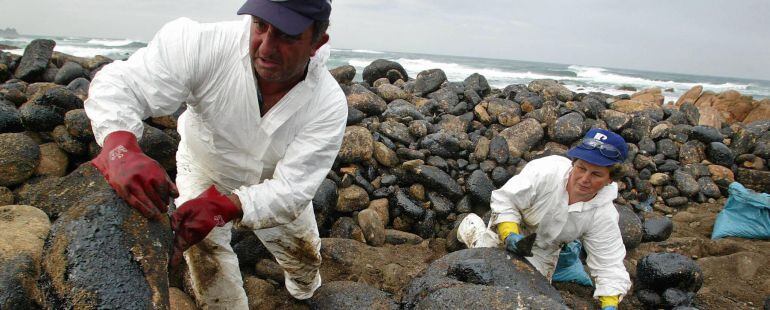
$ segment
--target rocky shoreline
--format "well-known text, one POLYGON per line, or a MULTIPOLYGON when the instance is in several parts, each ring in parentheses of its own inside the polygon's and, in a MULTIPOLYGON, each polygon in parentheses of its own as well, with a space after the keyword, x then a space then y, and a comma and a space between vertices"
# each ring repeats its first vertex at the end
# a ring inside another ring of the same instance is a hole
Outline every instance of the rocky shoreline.
MULTIPOLYGON (((701 309, 760 308, 770 300, 770 245, 768 241, 732 238, 709 240, 714 218, 726 199, 728 185, 735 180, 756 191, 770 192, 770 99, 758 101, 732 90, 717 94, 694 87, 675 102, 665 103, 660 89, 646 89, 631 95, 613 96, 600 93, 574 93, 553 80, 536 80, 526 85, 512 85, 493 90, 482 75, 473 74, 461 82, 448 81, 442 69, 430 69, 410 78, 399 63, 378 59, 364 69, 362 82, 354 82, 355 68, 349 65, 330 70, 345 92, 349 108, 348 125, 338 159, 313 200, 323 244, 323 286, 309 304, 317 308, 354 307, 415 308, 448 306, 451 286, 454 306, 466 299, 481 303, 465 307, 514 307, 506 298, 483 304, 493 296, 524 296, 541 305, 559 304, 571 308, 596 307, 591 288, 567 283, 555 283, 561 296, 545 297, 555 292, 502 288, 509 274, 538 278, 515 258, 502 266, 491 259, 503 250, 463 250, 454 233, 462 217, 472 212, 488 218, 490 195, 531 160, 548 155, 563 155, 591 127, 607 128, 622 135, 629 144, 629 154, 617 204, 627 255, 626 264, 635 286, 621 304, 622 308, 693 306, 701 309), (667 264, 682 266, 687 279, 655 278, 653 270, 667 264), (446 281, 433 277, 436 268, 452 269, 446 281), (666 253, 676 255, 665 259, 656 257, 666 253)), ((104 300, 66 295, 66 288, 78 284, 60 282, 56 290, 51 290, 51 269, 64 246, 79 244, 77 223, 106 204, 120 211, 115 228, 130 230, 124 221, 141 221, 122 211, 125 207, 81 165, 99 153, 82 104, 87 97, 89 81, 110 59, 99 56, 87 59, 53 52, 54 41, 37 39, 28 45, 23 56, 0 52, 0 212, 31 214, 54 229, 33 234, 47 241, 16 256, 0 256, 3 277, 27 280, 0 282, 0 306, 9 301, 48 308, 88 301, 85 305, 97 306, 104 300), (10 205, 30 206, 23 212, 10 205), (74 210, 76 205, 91 211, 74 210)), ((252 233, 236 230, 232 244, 239 257, 250 301, 255 308, 307 308, 288 299, 274 261, 252 233)), ((184 108, 172 115, 146 120, 142 149, 175 176, 176 120, 184 108)), ((184 275, 171 273, 169 280, 148 279, 147 302, 164 307, 190 301, 184 275), (157 288, 167 285, 178 288, 159 295, 157 288)), ((134 230, 121 237, 138 246, 155 239, 161 247, 138 254, 128 248, 129 256, 161 261, 167 236, 157 226, 141 226, 150 239, 137 238, 134 230)), ((92 266, 96 261, 70 255, 66 266, 92 266)), ((100 296, 99 288, 82 282, 84 296, 100 296)), ((14 216, 9 223, 27 220, 27 216, 14 216)), ((2 248, 15 249, 19 246, 9 241, 2 248)), ((0 237, 14 232, 0 229, 0 237)))

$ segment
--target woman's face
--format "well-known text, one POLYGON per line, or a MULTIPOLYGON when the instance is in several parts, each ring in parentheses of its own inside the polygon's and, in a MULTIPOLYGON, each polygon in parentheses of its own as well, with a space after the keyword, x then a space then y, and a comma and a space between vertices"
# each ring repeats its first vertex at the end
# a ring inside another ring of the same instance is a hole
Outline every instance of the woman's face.
POLYGON ((610 176, 609 167, 598 166, 587 162, 581 159, 577 159, 573 164, 573 168, 570 174, 567 186, 567 190, 570 195, 574 195, 581 201, 590 200, 601 189, 612 182, 610 176))

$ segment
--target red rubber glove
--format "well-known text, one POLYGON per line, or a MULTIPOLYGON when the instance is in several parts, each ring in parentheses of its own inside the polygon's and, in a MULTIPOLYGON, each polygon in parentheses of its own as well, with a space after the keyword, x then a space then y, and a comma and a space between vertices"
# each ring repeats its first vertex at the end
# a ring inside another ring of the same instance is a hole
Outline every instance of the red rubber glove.
POLYGON ((186 202, 179 207, 171 216, 171 226, 175 233, 174 248, 174 252, 171 259, 171 265, 174 266, 181 260, 181 254, 190 247, 198 243, 204 239, 215 226, 221 227, 232 220, 242 216, 242 210, 237 206, 226 196, 222 194, 212 185, 197 197, 186 202))
POLYGON ((145 155, 141 150, 134 134, 126 131, 117 131, 110 134, 105 138, 101 152, 91 162, 104 176, 111 187, 116 191, 117 195, 123 199, 131 206, 139 211, 147 218, 160 219, 162 213, 167 212, 167 205, 171 197, 178 197, 177 189, 166 172, 158 162, 145 155))

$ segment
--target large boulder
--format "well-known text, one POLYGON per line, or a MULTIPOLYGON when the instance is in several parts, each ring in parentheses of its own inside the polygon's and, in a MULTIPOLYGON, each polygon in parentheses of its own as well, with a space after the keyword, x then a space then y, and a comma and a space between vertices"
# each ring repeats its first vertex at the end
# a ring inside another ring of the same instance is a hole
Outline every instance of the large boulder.
POLYGON ((675 104, 675 106, 679 107, 687 103, 694 104, 697 100, 699 96, 700 96, 703 89, 704 88, 700 85, 696 85, 679 97, 675 104))
POLYGON ((55 41, 47 39, 35 39, 28 44, 25 50, 21 60, 15 71, 14 75, 20 79, 29 82, 37 81, 47 69, 49 61, 51 58, 55 44, 56 45, 55 41))
POLYGON ((734 90, 729 90, 716 95, 706 92, 701 95, 695 104, 699 109, 705 107, 711 107, 717 110, 727 123, 742 122, 746 117, 755 107, 754 103, 751 96, 745 96, 734 90))
POLYGON ((518 158, 528 151, 539 142, 540 142, 544 135, 543 129, 538 121, 532 118, 528 118, 515 125, 501 131, 499 135, 503 137, 507 142, 510 155, 514 158, 518 158))
POLYGON ((366 128, 358 126, 348 126, 345 131, 341 147, 337 157, 338 157, 341 163, 368 162, 372 157, 374 145, 373 139, 371 133, 366 128))
POLYGON ((564 102, 570 101, 574 98, 574 93, 564 86, 555 80, 549 79, 539 79, 531 81, 529 85, 527 86, 530 91, 535 92, 540 94, 547 100, 558 100, 564 102))
POLYGON ((21 184, 33 175, 40 161, 40 148, 31 138, 24 134, 20 133, 5 133, 0 135, 0 186, 13 186, 21 184))
POLYGON ((169 302, 167 268, 171 247, 172 236, 168 220, 148 220, 118 197, 92 165, 83 165, 53 188, 45 204, 67 205, 58 208, 65 210, 54 224, 44 247, 41 281, 43 285, 45 308, 142 308, 169 309, 169 302))
POLYGON ((478 248, 463 250, 451 253, 435 261, 408 285, 403 300, 407 308, 428 309, 440 308, 467 309, 567 309, 558 291, 531 265, 520 258, 513 257, 503 249, 495 248, 478 248))
POLYGON ((88 78, 89 74, 81 65, 75 62, 66 62, 58 71, 54 79, 54 83, 61 85, 68 85, 72 81, 78 78, 88 78))
POLYGON ((433 92, 439 89, 442 83, 444 83, 447 79, 446 75, 443 70, 439 69, 430 69, 419 72, 416 78, 413 91, 415 95, 422 96, 433 92))
POLYGON ((386 103, 383 99, 362 85, 355 84, 350 87, 347 97, 348 106, 356 109, 370 116, 377 116, 383 113, 387 109, 386 103))
POLYGON ((41 297, 36 281, 39 275, 39 268, 42 255, 44 242, 50 230, 50 221, 44 212, 31 206, 21 205, 9 205, 0 207, 0 309, 30 309, 35 308, 36 302, 41 297))
POLYGON ((490 85, 488 83, 487 79, 482 75, 477 73, 473 73, 464 80, 464 84, 466 89, 472 91, 478 95, 484 97, 488 95, 491 91, 490 85))
POLYGON ((628 250, 638 247, 641 242, 644 235, 644 232, 641 221, 629 206, 625 205, 615 204, 616 209, 619 215, 618 223, 625 248, 628 250))
MULTIPOLYGON (((408 75, 406 71, 400 64, 396 62, 383 59, 377 59, 370 64, 364 68, 362 75, 364 81, 370 85, 373 85, 376 80, 384 77, 388 77, 388 71, 392 70, 396 70, 401 76, 404 81, 408 80, 408 75)), ((397 80, 388 80, 392 83, 397 80)))
POLYGON ((688 257, 675 253, 653 253, 644 257, 638 262, 636 275, 637 279, 637 289, 648 289, 661 294, 670 288, 675 288, 687 292, 697 292, 701 287, 703 283, 703 273, 699 265, 694 261, 688 257))
POLYGON ((755 122, 755 121, 770 120, 770 99, 766 98, 759 102, 757 106, 744 118, 743 123, 748 124, 755 122))

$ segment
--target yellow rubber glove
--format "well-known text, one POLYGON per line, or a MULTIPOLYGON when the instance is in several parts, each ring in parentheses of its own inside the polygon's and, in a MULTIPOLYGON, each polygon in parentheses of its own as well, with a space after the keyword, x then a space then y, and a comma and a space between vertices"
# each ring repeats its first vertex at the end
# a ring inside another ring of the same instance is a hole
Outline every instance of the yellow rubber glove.
POLYGON ((616 295, 614 296, 600 296, 599 299, 600 300, 602 309, 604 309, 608 307, 614 307, 608 309, 617 309, 619 301, 619 297, 620 296, 616 295))
POLYGON ((497 225, 497 229, 499 237, 500 237, 501 241, 505 241, 506 238, 509 234, 514 233, 519 234, 520 232, 518 223, 514 222, 502 222, 497 225))

